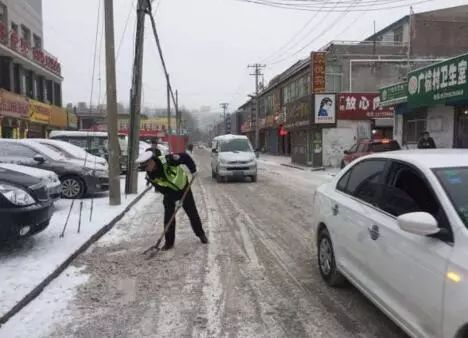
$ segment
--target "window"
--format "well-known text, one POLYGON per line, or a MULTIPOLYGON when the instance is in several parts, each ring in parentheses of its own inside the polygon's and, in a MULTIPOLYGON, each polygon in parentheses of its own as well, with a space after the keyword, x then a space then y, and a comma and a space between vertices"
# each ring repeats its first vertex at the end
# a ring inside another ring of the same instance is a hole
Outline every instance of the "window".
POLYGON ((61 88, 61 85, 58 83, 54 83, 54 100, 53 104, 60 107, 62 106, 61 88))
POLYGON ((357 143, 353 145, 348 151, 350 153, 355 153, 357 150, 358 145, 357 143))
POLYGON ((2 146, 0 146, 0 156, 5 157, 10 157, 31 158, 31 159, 37 154, 33 150, 25 146, 19 144, 11 143, 5 143, 7 144, 2 144, 2 146))
POLYGON ((427 212, 434 216, 440 223, 444 223, 443 212, 431 189, 422 177, 422 175, 410 166, 396 162, 392 164, 386 179, 385 187, 383 197, 381 203, 381 209, 396 217, 407 213, 416 212, 427 212))
POLYGON ((351 170, 349 170, 339 181, 337 185, 337 190, 345 192, 349 179, 351 174, 351 170))
POLYGON ((403 129, 404 135, 404 144, 409 143, 417 143, 422 133, 426 131, 427 125, 427 111, 418 111, 404 116, 404 131, 403 129))
POLYGON ((397 141, 392 141, 388 142, 376 142, 371 145, 371 151, 374 152, 379 152, 394 151, 399 150, 401 149, 397 141))
POLYGON ((23 25, 21 25, 22 33, 22 37, 30 46, 31 42, 31 33, 30 29, 23 25))
POLYGON ((42 49, 42 41, 40 37, 34 34, 33 35, 33 44, 34 48, 41 49, 42 49))
POLYGON ((394 30, 394 42, 403 42, 403 27, 401 26, 394 30))
POLYGON ((350 176, 347 183, 345 185, 344 177, 340 180, 339 185, 344 192, 364 201, 372 204, 376 204, 376 198, 381 186, 382 176, 384 172, 386 161, 384 160, 369 160, 358 163, 350 171, 350 176))
POLYGON ((360 143, 358 147, 357 152, 361 153, 365 153, 368 152, 368 144, 366 143, 360 143))
POLYGON ((434 170, 434 172, 438 178, 445 191, 450 199, 455 209, 462 220, 468 228, 468 195, 466 192, 466 187, 468 183, 468 167, 461 167, 459 168, 443 168, 434 170))
POLYGON ((3 25, 3 31, 5 34, 8 29, 7 10, 7 6, 0 2, 0 25, 3 25))

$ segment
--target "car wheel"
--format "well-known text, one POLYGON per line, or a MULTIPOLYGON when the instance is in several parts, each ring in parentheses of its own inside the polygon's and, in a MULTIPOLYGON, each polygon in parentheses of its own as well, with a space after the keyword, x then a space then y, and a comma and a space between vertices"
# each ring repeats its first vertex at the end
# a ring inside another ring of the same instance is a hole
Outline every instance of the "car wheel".
POLYGON ((222 176, 218 175, 216 175, 216 179, 218 183, 222 183, 224 180, 224 178, 222 176))
POLYGON ((333 287, 342 286, 346 281, 344 277, 338 270, 336 266, 335 256, 333 246, 328 230, 326 228, 320 231, 318 239, 318 263, 321 275, 324 280, 328 285, 333 287))
POLYGON ((257 182, 257 175, 253 175, 252 177, 251 175, 251 181, 253 182, 257 182))
POLYGON ((65 198, 70 199, 81 198, 84 194, 85 189, 85 185, 83 181, 78 177, 74 176, 67 176, 62 179, 62 196, 65 198))

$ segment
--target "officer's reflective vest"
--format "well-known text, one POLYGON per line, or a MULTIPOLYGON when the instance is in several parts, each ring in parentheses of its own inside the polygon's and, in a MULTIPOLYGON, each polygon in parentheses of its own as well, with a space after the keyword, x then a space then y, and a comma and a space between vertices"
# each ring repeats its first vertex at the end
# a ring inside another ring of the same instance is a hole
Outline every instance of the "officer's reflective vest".
POLYGON ((183 169, 179 166, 171 166, 167 164, 166 156, 162 156, 158 158, 162 164, 163 168, 164 176, 166 177, 158 177, 152 180, 152 183, 156 184, 162 187, 166 187, 176 191, 182 191, 185 187, 188 181, 187 175, 183 169))

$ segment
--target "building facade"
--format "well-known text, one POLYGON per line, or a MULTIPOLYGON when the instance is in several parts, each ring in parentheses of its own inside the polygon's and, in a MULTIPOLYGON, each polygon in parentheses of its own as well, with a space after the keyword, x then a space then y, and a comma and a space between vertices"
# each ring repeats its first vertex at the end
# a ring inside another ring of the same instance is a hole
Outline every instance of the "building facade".
MULTIPOLYGON (((293 162, 316 167, 322 166, 339 166, 343 155, 343 151, 348 149, 360 138, 385 138, 398 137, 404 128, 409 128, 408 136, 414 142, 418 130, 422 128, 421 115, 424 109, 420 107, 414 110, 414 116, 409 115, 403 119, 401 112, 408 110, 404 104, 384 107, 380 105, 379 88, 389 84, 407 81, 408 73, 414 70, 448 58, 468 50, 468 6, 457 7, 408 15, 362 41, 333 41, 316 52, 312 52, 310 58, 299 61, 284 72, 276 76, 260 94, 260 116, 264 116, 264 122, 262 126, 264 150, 274 154, 290 154, 293 162)), ((464 105, 453 113, 457 122, 447 128, 464 128, 464 105)), ((250 136, 253 123, 246 124, 241 132, 250 136)), ((438 114, 447 114, 439 110, 438 114)))
POLYGON ((56 57, 44 50, 44 43, 42 13, 42 0, 0 0, 0 102, 1 138, 45 137, 51 129, 64 129, 69 128, 69 120, 74 120, 73 116, 62 108, 62 86, 61 65, 56 57))

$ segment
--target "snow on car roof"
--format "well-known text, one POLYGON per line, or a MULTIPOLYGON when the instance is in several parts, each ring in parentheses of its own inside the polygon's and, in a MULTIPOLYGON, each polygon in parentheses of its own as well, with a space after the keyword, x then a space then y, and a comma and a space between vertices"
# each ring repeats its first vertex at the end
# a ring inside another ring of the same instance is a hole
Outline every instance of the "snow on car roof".
POLYGON ((416 150, 404 150, 381 153, 364 157, 369 158, 373 157, 378 158, 386 158, 404 161, 420 167, 431 168, 458 167, 468 167, 468 149, 420 149, 416 150))
POLYGON ((108 133, 107 132, 103 132, 83 131, 68 131, 54 130, 50 132, 49 136, 50 138, 67 136, 70 137, 92 137, 90 136, 97 137, 108 137, 108 133))
POLYGON ((224 140, 241 139, 248 139, 247 136, 243 135, 236 135, 229 134, 225 135, 221 135, 214 138, 214 140, 224 140))

